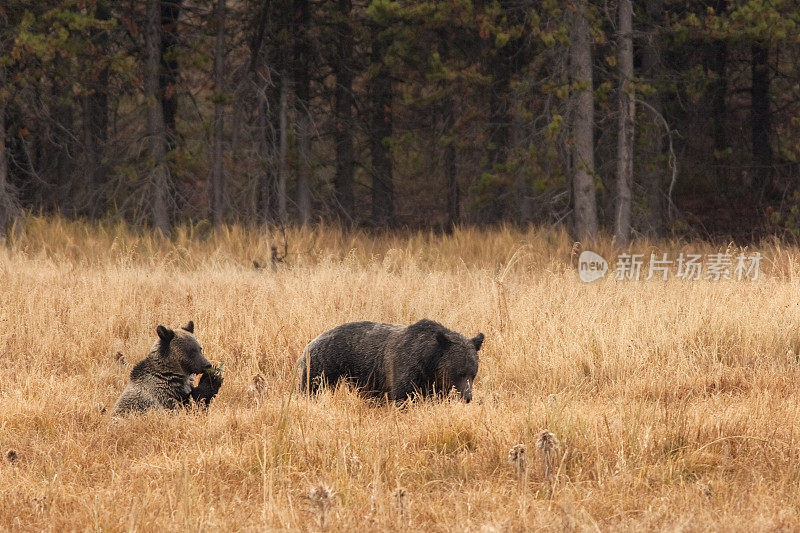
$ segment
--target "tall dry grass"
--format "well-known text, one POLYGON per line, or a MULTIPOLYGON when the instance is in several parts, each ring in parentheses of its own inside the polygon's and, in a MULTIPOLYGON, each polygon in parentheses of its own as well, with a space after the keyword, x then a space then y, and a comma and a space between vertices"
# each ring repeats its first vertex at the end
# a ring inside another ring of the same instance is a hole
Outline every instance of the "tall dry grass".
MULTIPOLYGON (((571 257, 572 243, 564 233, 463 230, 446 237, 433 234, 372 235, 324 229, 289 231, 290 255, 275 269, 254 269, 252 260, 268 263, 270 248, 282 236, 234 227, 215 233, 203 227, 183 228, 169 241, 116 226, 91 226, 59 220, 30 219, 12 233, 0 257, 0 530, 413 530, 417 531, 789 529, 800 528, 800 454, 795 434, 800 418, 799 250, 774 241, 756 247, 765 257, 760 281, 579 282, 571 257), (319 333, 342 322, 359 319, 407 323, 429 316, 465 334, 486 333, 473 403, 421 402, 405 409, 371 405, 343 387, 310 399, 293 394, 293 366, 304 345, 319 333), (192 318, 209 359, 226 362, 226 384, 208 412, 155 412, 115 421, 106 412, 123 388, 132 364, 146 354, 159 323, 178 325, 192 318), (261 374, 265 388, 252 382, 261 374)), ((708 244, 674 242, 638 243, 636 251, 717 251, 708 244)), ((610 258, 611 242, 585 244, 610 258)))

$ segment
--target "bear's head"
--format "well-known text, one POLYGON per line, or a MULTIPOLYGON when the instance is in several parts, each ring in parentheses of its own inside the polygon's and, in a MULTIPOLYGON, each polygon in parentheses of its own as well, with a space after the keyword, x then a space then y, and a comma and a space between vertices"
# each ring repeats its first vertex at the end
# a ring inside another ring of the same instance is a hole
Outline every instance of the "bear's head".
POLYGON ((478 333, 474 338, 467 338, 462 335, 443 328, 436 333, 436 340, 439 348, 438 361, 436 368, 436 388, 447 394, 453 387, 467 403, 472 400, 472 385, 477 374, 479 360, 477 352, 481 348, 484 338, 484 334, 478 333))
POLYGON ((191 320, 185 327, 175 330, 169 329, 160 324, 157 328, 157 333, 159 338, 157 350, 160 357, 166 357, 179 364, 183 371, 188 374, 200 374, 207 368, 211 367, 211 363, 204 357, 202 349, 194 334, 194 324, 191 320))

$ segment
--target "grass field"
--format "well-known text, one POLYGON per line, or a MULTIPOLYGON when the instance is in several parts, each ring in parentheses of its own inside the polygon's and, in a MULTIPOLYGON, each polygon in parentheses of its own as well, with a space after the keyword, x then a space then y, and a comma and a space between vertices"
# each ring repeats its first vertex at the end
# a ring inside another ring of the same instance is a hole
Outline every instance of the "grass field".
MULTIPOLYGON (((459 230, 449 237, 422 233, 385 236, 327 230, 289 231, 289 256, 277 268, 255 269, 252 260, 268 264, 269 246, 280 236, 232 228, 213 234, 199 228, 179 230, 171 241, 133 233, 122 226, 95 226, 34 218, 16 230, 0 252, 0 530, 227 530, 497 531, 550 530, 797 530, 800 526, 800 404, 798 400, 800 337, 800 250, 774 241, 750 248, 764 254, 758 281, 579 281, 567 235, 539 232, 459 230), (344 387, 309 399, 293 394, 294 363, 307 342, 326 329, 356 319, 410 323, 426 316, 470 336, 482 331, 486 336, 472 402, 420 402, 403 409, 369 404, 344 387), (225 363, 227 379, 208 412, 156 412, 114 420, 107 412, 125 385, 132 365, 147 354, 159 323, 177 327, 191 319, 209 360, 225 363), (516 445, 524 445, 524 465, 508 459, 516 445), (264 376, 265 390, 251 390, 257 374, 264 376)), ((727 249, 699 243, 640 243, 635 251, 708 253, 727 249)), ((613 257, 610 242, 583 246, 613 257)))

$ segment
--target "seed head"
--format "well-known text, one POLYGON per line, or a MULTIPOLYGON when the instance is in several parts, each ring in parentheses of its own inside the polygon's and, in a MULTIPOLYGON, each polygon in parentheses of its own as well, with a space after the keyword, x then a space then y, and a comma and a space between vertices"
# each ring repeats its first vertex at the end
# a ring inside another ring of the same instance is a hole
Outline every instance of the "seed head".
POLYGON ((577 266, 579 256, 582 250, 582 246, 581 242, 574 242, 573 246, 570 253, 571 263, 575 266, 577 266))
POLYGON ((350 445, 346 444, 342 451, 342 455, 345 466, 349 474, 358 473, 362 468, 363 464, 359 456, 350 449, 350 445))
POLYGON ((508 462, 515 468, 518 482, 522 485, 524 483, 526 474, 526 448, 524 444, 518 444, 511 448, 508 455, 508 462))
POLYGON ((33 500, 38 511, 40 512, 44 512, 46 507, 47 501, 47 496, 45 495, 40 496, 42 497, 34 497, 33 500))
POLYGON ((542 458, 544 470, 544 476, 547 484, 552 485, 552 481, 553 466, 556 462, 558 453, 561 445, 553 433, 546 430, 539 434, 536 442, 536 446, 542 458))
POLYGON ((310 490, 309 498, 313 506, 317 513, 320 529, 325 530, 327 527, 327 514, 332 504, 334 493, 332 489, 327 486, 323 481, 318 485, 310 490))
POLYGON ((407 512, 407 492, 405 488, 398 486, 393 493, 393 497, 396 509, 398 510, 398 513, 401 520, 405 520, 407 512))
POLYGON ((508 462, 512 465, 525 464, 525 457, 526 449, 524 444, 519 444, 512 447, 509 452, 508 457, 508 462))
POLYGON ((552 451, 557 451, 560 447, 560 443, 556 438, 554 434, 548 431, 542 431, 538 436, 536 443, 536 446, 539 451, 545 454, 548 454, 552 451))
POLYGON ((251 385, 250 390, 253 394, 257 395, 261 395, 265 393, 267 389, 267 385, 265 377, 262 374, 258 373, 253 376, 251 385))
POLYGON ((315 487, 311 489, 310 497, 312 501, 325 503, 329 502, 333 495, 333 490, 323 483, 321 483, 315 487))

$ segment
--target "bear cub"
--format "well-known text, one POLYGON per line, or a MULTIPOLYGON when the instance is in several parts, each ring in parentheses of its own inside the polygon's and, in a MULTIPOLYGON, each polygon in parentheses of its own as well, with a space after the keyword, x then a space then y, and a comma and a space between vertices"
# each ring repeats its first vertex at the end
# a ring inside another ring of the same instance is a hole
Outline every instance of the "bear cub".
POLYGON ((180 329, 172 330, 161 325, 157 327, 158 338, 147 357, 134 366, 130 375, 130 381, 117 401, 112 412, 116 416, 133 411, 141 412, 152 408, 173 409, 189 405, 191 399, 205 407, 218 392, 222 384, 221 376, 208 370, 212 368, 211 363, 204 357, 202 349, 194 335, 194 323, 190 321, 187 325, 180 329), (202 374, 198 386, 192 386, 192 374, 202 374))
POLYGON ((446 395, 453 387, 467 403, 472 400, 472 384, 478 370, 478 354, 484 339, 483 333, 470 339, 432 320, 424 319, 408 326, 370 322, 354 322, 341 325, 322 334, 308 344, 298 362, 299 387, 302 392, 314 392, 321 386, 328 384, 334 385, 340 380, 349 381, 368 396, 387 397, 390 401, 401 402, 417 394, 424 396, 446 395))

